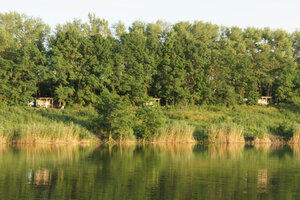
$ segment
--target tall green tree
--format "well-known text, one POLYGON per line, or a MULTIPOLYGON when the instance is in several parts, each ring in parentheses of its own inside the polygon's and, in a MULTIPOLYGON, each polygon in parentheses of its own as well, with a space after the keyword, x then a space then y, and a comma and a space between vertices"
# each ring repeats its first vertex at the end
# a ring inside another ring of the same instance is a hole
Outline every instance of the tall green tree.
POLYGON ((40 91, 39 84, 42 80, 43 73, 47 64, 45 44, 49 35, 49 27, 43 23, 40 19, 36 19, 32 18, 12 12, 13 13, 0 14, 0 66, 0 74, 1 78, 0 83, 0 99, 1 99, 12 104, 25 104, 31 99, 33 95, 39 96, 40 91))

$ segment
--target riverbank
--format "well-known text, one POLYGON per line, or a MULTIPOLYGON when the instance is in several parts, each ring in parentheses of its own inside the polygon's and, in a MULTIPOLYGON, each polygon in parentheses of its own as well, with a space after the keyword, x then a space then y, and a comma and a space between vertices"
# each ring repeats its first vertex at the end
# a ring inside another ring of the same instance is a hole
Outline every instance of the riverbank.
POLYGON ((114 137, 108 132, 104 132, 98 124, 99 115, 93 107, 74 107, 63 110, 49 109, 38 109, 23 107, 6 107, 2 106, 0 110, 0 143, 49 143, 53 144, 62 143, 92 143, 100 140, 105 143, 214 143, 218 144, 243 143, 261 144, 264 143, 283 143, 300 144, 300 111, 296 106, 289 105, 275 107, 269 106, 236 106, 232 107, 216 106, 180 106, 172 107, 150 108, 140 111, 135 110, 131 112, 138 113, 133 121, 132 130, 130 137, 114 137))
POLYGON ((183 107, 178 107, 175 109, 171 109, 167 112, 170 118, 178 120, 182 120, 195 127, 194 137, 199 141, 207 143, 239 143, 243 142, 255 144, 264 143, 300 143, 299 137, 300 133, 300 109, 295 105, 267 106, 250 106, 242 105, 240 106, 227 107, 221 106, 203 106, 199 107, 195 106, 183 107))
POLYGON ((15 106, 11 107, 7 107, 1 106, 0 111, 0 143, 30 143, 59 144, 82 143, 90 143, 95 141, 95 138, 88 128, 88 125, 84 119, 90 118, 89 114, 70 110, 66 112, 64 111, 53 109, 45 110, 47 109, 39 109, 24 107, 19 107, 15 106))

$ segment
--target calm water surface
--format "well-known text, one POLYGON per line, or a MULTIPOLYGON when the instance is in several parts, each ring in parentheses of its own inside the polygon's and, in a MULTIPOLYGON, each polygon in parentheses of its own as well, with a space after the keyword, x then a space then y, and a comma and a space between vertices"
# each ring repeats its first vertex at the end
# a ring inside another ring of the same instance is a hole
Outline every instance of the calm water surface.
POLYGON ((67 146, 2 146, 0 148, 0 199, 6 200, 13 199, 82 199, 86 200, 93 199, 121 200, 138 199, 186 200, 193 199, 203 199, 207 200, 220 199, 277 199, 281 200, 300 199, 300 146, 293 147, 289 146, 281 147, 263 146, 249 147, 230 145, 232 146, 166 145, 128 146, 111 146, 89 147, 67 146))

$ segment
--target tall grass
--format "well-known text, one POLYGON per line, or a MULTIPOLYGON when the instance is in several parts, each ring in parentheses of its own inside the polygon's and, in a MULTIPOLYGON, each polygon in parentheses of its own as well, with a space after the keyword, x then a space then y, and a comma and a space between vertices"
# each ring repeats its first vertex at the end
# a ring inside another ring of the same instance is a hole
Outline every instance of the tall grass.
POLYGON ((116 144, 135 144, 137 141, 134 135, 133 136, 133 131, 129 131, 131 130, 124 132, 123 131, 119 138, 115 139, 113 138, 111 134, 109 134, 108 138, 104 140, 105 143, 113 145, 116 144))
POLYGON ((290 138, 289 143, 294 144, 300 144, 300 124, 295 124, 293 128, 293 135, 291 139, 290 138))
POLYGON ((243 131, 242 127, 237 125, 238 124, 230 123, 223 123, 221 124, 214 124, 210 126, 206 133, 208 143, 228 144, 239 143, 244 143, 245 141, 242 133, 243 131))
POLYGON ((152 142, 157 143, 163 142, 174 143, 190 143, 195 142, 193 135, 195 127, 189 125, 185 122, 181 121, 182 122, 172 122, 168 123, 162 128, 159 131, 153 138, 152 142))
POLYGON ((194 136, 200 140, 205 140, 210 143, 232 143, 240 141, 241 137, 249 140, 253 140, 253 143, 277 143, 288 142, 290 138, 294 135, 295 141, 297 134, 292 134, 291 128, 292 124, 300 123, 299 109, 298 109, 292 105, 286 106, 287 105, 271 106, 254 106, 238 105, 230 107, 220 106, 213 106, 205 105, 201 106, 181 106, 165 109, 165 113, 170 117, 168 118, 179 121, 184 121, 195 128, 194 136))
POLYGON ((86 128, 78 124, 76 124, 72 121, 63 121, 58 118, 63 116, 62 111, 55 111, 55 115, 46 114, 53 111, 42 110, 44 109, 39 110, 31 108, 15 107, 1 107, 0 114, 0 143, 84 143, 93 141, 94 139, 91 132, 86 128))
MULTIPOLYGON (((245 142, 244 138, 253 140, 253 144, 272 143, 279 143, 283 140, 292 144, 300 144, 300 116, 297 110, 290 107, 238 106, 229 108, 222 106, 186 106, 182 107, 164 107, 160 108, 159 115, 152 115, 152 112, 146 112, 141 124, 136 123, 140 127, 134 129, 135 132, 122 133, 118 140, 106 137, 107 143, 131 143, 136 142, 136 137, 140 141, 158 143, 190 143, 199 140, 204 140, 209 143, 228 144, 245 142), (153 120, 162 114, 167 117, 154 129, 153 120)), ((84 108, 74 107, 66 110, 44 109, 39 109, 19 107, 6 107, 0 105, 0 143, 74 143, 94 141, 93 131, 101 134, 100 128, 95 125, 98 114, 95 109, 90 107, 84 108)))
POLYGON ((261 136, 263 137, 255 137, 253 141, 251 142, 255 145, 264 144, 271 144, 272 142, 269 136, 270 135, 265 134, 263 135, 261 136))

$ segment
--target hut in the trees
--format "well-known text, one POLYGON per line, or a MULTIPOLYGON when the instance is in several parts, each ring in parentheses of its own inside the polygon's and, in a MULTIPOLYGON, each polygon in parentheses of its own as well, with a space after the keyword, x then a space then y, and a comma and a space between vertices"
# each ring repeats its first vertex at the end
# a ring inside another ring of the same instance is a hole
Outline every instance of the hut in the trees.
POLYGON ((39 108, 53 108, 53 98, 43 97, 39 97, 41 98, 36 99, 36 107, 39 108))
POLYGON ((156 107, 160 106, 160 98, 151 98, 148 102, 144 103, 144 106, 146 107, 150 106, 148 107, 156 107))
POLYGON ((258 100, 258 104, 261 105, 268 105, 269 104, 269 100, 273 98, 270 96, 261 96, 258 100))

